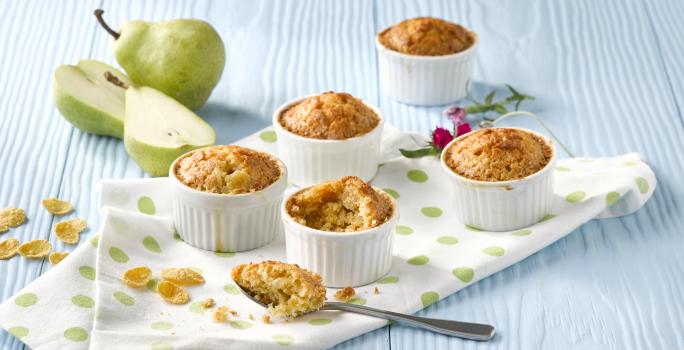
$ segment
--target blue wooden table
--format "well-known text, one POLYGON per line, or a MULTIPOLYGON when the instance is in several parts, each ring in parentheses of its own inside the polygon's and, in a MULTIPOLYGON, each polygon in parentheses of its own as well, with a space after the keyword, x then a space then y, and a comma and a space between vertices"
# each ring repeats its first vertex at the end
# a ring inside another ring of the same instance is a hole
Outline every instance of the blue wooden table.
MULTIPOLYGON (((642 153, 659 177, 659 186, 650 202, 636 214, 623 218, 588 222, 571 235, 523 261, 429 307, 420 315, 493 323, 500 334, 490 343, 474 343, 396 325, 388 326, 337 346, 341 349, 569 349, 684 349, 684 188, 681 178, 684 173, 684 31, 681 24, 684 2, 678 0, 476 1, 357 1, 124 1, 102 0, 70 1, 0 1, 0 207, 17 206, 27 210, 29 222, 1 238, 57 240, 50 232, 55 220, 39 205, 42 198, 59 197, 75 203, 78 215, 87 219, 93 229, 99 225, 94 185, 102 178, 133 178, 145 176, 138 166, 128 158, 120 140, 90 135, 73 128, 59 115, 51 99, 52 72, 60 64, 91 58, 114 63, 110 37, 99 28, 91 12, 96 8, 105 8, 107 21, 116 26, 128 19, 158 20, 193 16, 213 23, 227 46, 227 67, 209 102, 199 112, 217 131, 217 143, 228 143, 266 126, 275 107, 291 98, 325 90, 347 91, 380 106, 389 122, 403 129, 425 132, 443 121, 442 107, 422 108, 403 105, 385 98, 379 85, 374 33, 404 18, 430 14, 458 22, 476 31, 481 38, 472 94, 479 97, 506 82, 538 98, 528 107, 541 116, 566 144, 580 156, 611 156, 633 151, 642 153)), ((17 258, 0 262, 0 300, 6 300, 49 268, 49 262, 17 258)), ((0 344, 1 349, 22 349, 20 342, 2 330, 0 344)))

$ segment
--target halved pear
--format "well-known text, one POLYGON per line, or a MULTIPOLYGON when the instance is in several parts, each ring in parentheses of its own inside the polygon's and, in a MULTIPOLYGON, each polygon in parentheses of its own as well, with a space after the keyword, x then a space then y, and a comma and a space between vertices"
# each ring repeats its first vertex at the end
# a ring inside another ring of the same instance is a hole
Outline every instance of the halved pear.
POLYGON ((125 101, 126 106, 124 128, 124 144, 129 155, 144 171, 153 176, 167 176, 172 162, 181 155, 191 150, 211 145, 215 143, 215 133, 212 127, 186 107, 172 98, 155 89, 147 87, 132 87, 127 90, 125 101))
POLYGON ((123 124, 125 108, 125 95, 126 89, 133 84, 126 75, 114 67, 95 60, 82 60, 76 65, 62 65, 57 68, 54 75, 53 91, 56 105, 64 118, 76 127, 86 132, 123 138, 124 128, 123 124))

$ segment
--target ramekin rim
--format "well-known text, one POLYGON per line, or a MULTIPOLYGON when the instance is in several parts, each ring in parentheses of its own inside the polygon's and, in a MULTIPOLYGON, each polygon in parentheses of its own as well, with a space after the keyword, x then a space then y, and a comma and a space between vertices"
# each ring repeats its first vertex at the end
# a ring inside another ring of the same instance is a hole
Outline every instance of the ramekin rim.
POLYGON ((475 39, 472 45, 464 50, 452 54, 444 55, 433 56, 419 55, 412 55, 399 52, 386 47, 380 41, 380 35, 390 27, 388 27, 379 32, 375 36, 375 42, 377 50, 398 57, 410 59, 435 62, 436 61, 445 61, 450 60, 464 56, 469 54, 476 49, 479 43, 479 35, 475 31, 468 29, 470 33, 473 33, 475 39))
POLYGON ((294 133, 286 129, 280 124, 279 119, 280 116, 285 109, 308 98, 320 95, 326 91, 323 92, 311 94, 290 100, 280 105, 274 112, 272 116, 272 124, 275 130, 298 140, 321 144, 341 144, 347 142, 352 142, 369 138, 374 136, 377 132, 381 130, 385 122, 385 119, 380 109, 374 105, 363 99, 360 99, 362 103, 373 110, 379 119, 378 124, 372 129, 366 133, 361 135, 345 139, 320 139, 305 137, 294 133))
POLYGON ((175 159, 170 166, 169 177, 174 183, 178 184, 182 188, 190 192, 213 198, 222 198, 226 199, 231 198, 235 199, 242 198, 247 198, 252 196, 259 195, 285 182, 285 184, 281 192, 284 192, 287 187, 287 177, 288 171, 286 165, 276 156, 270 153, 252 149, 252 148, 236 145, 237 146, 250 149, 259 152, 267 154, 276 161, 281 171, 280 177, 275 181, 264 188, 254 192, 235 194, 223 194, 201 191, 187 185, 178 179, 175 169, 177 162, 190 154, 203 149, 220 145, 213 145, 192 150, 185 153, 175 159))
POLYGON ((393 197, 383 190, 373 187, 377 191, 382 191, 391 202, 393 209, 392 215, 383 223, 381 225, 364 230, 351 232, 334 232, 315 229, 299 223, 291 216, 286 207, 289 200, 293 195, 302 191, 316 185, 312 185, 299 189, 291 194, 284 198, 281 204, 281 215, 285 225, 291 224, 298 228, 302 232, 316 236, 325 237, 330 237, 334 239, 349 239, 353 237, 368 236, 383 230, 387 227, 395 224, 398 219, 399 213, 396 201, 393 197))
POLYGON ((440 157, 440 163, 443 169, 450 175, 459 180, 467 183, 484 187, 500 187, 528 182, 538 177, 542 176, 542 174, 549 172, 556 160, 556 148, 552 141, 547 137, 535 131, 529 129, 517 127, 492 127, 495 129, 514 129, 528 132, 544 140, 550 147, 552 151, 552 157, 543 168, 534 173, 522 178, 504 181, 487 181, 470 179, 457 173, 447 165, 445 160, 448 149, 459 140, 469 135, 471 133, 467 133, 456 138, 449 142, 444 148, 440 157))

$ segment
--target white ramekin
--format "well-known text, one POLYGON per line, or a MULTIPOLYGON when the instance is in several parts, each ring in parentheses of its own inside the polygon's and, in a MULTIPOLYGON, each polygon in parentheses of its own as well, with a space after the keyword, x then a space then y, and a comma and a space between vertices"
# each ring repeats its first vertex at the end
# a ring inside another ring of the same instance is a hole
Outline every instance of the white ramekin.
POLYGON ((380 158, 380 146, 384 121, 382 114, 378 108, 364 101, 365 105, 372 109, 380 119, 378 125, 371 131, 361 136, 340 140, 329 140, 309 138, 295 134, 283 128, 279 121, 279 116, 291 106, 315 95, 311 95, 293 100, 280 106, 273 115, 273 123, 277 136, 278 154, 290 171, 290 182, 296 186, 303 187, 339 178, 343 176, 356 176, 367 182, 375 176, 380 158))
POLYGON ((281 176, 277 181, 258 192, 233 195, 209 193, 197 190, 185 185, 177 178, 174 170, 177 162, 186 156, 184 154, 173 162, 169 171, 172 190, 172 202, 174 226, 181 238, 187 243, 198 248, 219 252, 236 252, 254 249, 265 245, 271 242, 281 230, 280 207, 284 192, 287 186, 287 170, 283 162, 271 155, 277 162, 281 170, 281 176))
POLYGON ((381 32, 376 37, 376 47, 378 54, 380 79, 383 90, 387 96, 400 102, 415 105, 442 105, 460 100, 467 96, 468 86, 472 75, 477 46, 479 40, 476 34, 474 44, 466 50, 454 54, 439 56, 423 56, 406 54, 388 49, 379 40, 381 32))
POLYGON ((362 286, 374 282, 388 273, 392 263, 394 232, 399 213, 396 204, 390 195, 386 196, 392 201, 393 209, 392 217, 380 226, 366 230, 355 232, 330 232, 314 229, 303 225, 295 221, 289 214, 286 208, 287 200, 283 201, 281 209, 285 230, 287 261, 293 263, 319 274, 322 278, 325 287, 337 288, 362 286))
POLYGON ((446 163, 446 150, 468 134, 463 135, 450 142, 442 153, 441 158, 441 164, 443 169, 448 175, 451 182, 452 198, 456 216, 463 223, 487 231, 510 231, 527 227, 538 222, 546 215, 550 213, 553 197, 554 166, 556 158, 556 151, 551 141, 544 136, 530 130, 519 128, 507 128, 521 130, 535 135, 548 143, 552 150, 552 157, 546 166, 539 171, 522 179, 496 182, 472 180, 455 173, 446 163))

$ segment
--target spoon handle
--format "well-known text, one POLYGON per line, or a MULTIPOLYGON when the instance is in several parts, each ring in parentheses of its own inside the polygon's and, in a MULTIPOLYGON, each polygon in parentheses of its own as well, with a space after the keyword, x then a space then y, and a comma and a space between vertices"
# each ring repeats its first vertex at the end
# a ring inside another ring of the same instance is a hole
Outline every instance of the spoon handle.
POLYGON ((491 325, 463 322, 448 320, 427 318, 393 312, 352 304, 333 302, 328 302, 323 306, 322 310, 337 310, 351 312, 405 323, 417 327, 443 334, 462 338, 480 341, 490 340, 495 335, 495 328, 491 325))

